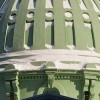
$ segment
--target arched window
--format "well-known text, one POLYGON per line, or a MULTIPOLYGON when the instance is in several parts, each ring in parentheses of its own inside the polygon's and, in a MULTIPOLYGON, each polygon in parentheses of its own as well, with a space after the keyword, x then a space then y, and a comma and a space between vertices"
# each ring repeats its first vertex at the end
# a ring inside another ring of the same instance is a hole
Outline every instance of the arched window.
POLYGON ((49 88, 45 89, 43 93, 45 94, 46 93, 59 94, 60 94, 57 88, 49 88))

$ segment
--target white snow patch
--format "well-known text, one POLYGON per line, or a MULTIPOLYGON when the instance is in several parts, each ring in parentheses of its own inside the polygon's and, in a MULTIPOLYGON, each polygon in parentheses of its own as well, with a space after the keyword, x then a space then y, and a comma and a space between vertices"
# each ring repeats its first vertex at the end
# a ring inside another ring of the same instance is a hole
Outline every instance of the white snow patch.
POLYGON ((36 1, 34 0, 29 0, 28 10, 29 9, 35 9, 36 3, 36 1))
POLYGON ((74 50, 60 49, 46 49, 42 50, 27 50, 15 52, 7 53, 0 54, 0 58, 3 58, 17 56, 30 55, 45 55, 43 54, 50 55, 71 55, 84 56, 96 57, 100 58, 100 53, 98 53, 94 51, 93 52, 85 50, 74 50))
MULTIPOLYGON (((31 55, 30 57, 26 57, 21 59, 22 58, 16 59, 10 59, 3 61, 0 62, 0 65, 5 64, 14 64, 16 69, 21 70, 42 70, 46 68, 46 63, 43 64, 39 66, 35 66, 30 63, 36 61, 38 62, 39 61, 53 62, 55 65, 54 67, 50 67, 49 66, 49 70, 51 68, 51 69, 55 67, 55 68, 59 69, 63 69, 68 70, 66 69, 70 70, 68 69, 79 70, 84 69, 84 66, 89 63, 93 63, 100 64, 100 54, 93 51, 94 52, 89 51, 73 50, 58 50, 60 49, 56 50, 49 49, 47 50, 28 50, 16 52, 2 54, 1 53, 0 58, 12 57, 17 56, 27 55, 31 55), (79 63, 65 64, 61 62, 63 61, 66 61, 81 62, 79 63)), ((100 70, 99 66, 95 67, 97 68, 94 68, 96 70, 100 70)), ((93 68, 88 68, 90 69, 88 70, 93 70, 93 68)))
POLYGON ((42 70, 46 68, 46 66, 47 65, 43 64, 39 66, 35 66, 30 63, 31 62, 28 62, 24 63, 20 63, 12 64, 16 67, 14 68, 21 71, 22 70, 42 70))
POLYGON ((100 66, 99 65, 95 65, 97 70, 100 70, 100 66))
POLYGON ((94 51, 95 48, 93 47, 88 47, 87 45, 87 47, 90 51, 94 51))
POLYGON ((91 0, 93 7, 96 12, 100 12, 100 11, 97 6, 93 0, 91 0))
POLYGON ((67 47, 71 50, 72 50, 76 47, 73 45, 67 45, 67 47))
POLYGON ((83 10, 87 10, 87 9, 83 1, 84 0, 80 0, 80 4, 79 5, 82 11, 83 10))
POLYGON ((25 31, 27 31, 32 25, 32 23, 26 23, 25 26, 25 31))
POLYGON ((25 50, 26 49, 30 49, 30 47, 25 44, 24 45, 25 50))
POLYGON ((53 16, 53 12, 47 12, 46 15, 48 17, 52 17, 53 16))
POLYGON ((6 69, 4 68, 0 68, 0 72, 4 71, 6 69))
POLYGON ((49 44, 45 44, 45 47, 49 49, 52 49, 53 47, 53 46, 49 44))
POLYGON ((54 22, 45 22, 45 28, 49 27, 47 26, 52 26, 52 23, 54 22))
POLYGON ((54 62, 57 69, 68 69, 66 70, 70 69, 77 70, 81 70, 84 66, 84 64, 66 64, 59 62, 61 61, 57 61, 55 62, 54 62))
POLYGON ((20 64, 22 63, 13 64, 15 67, 15 69, 22 70, 27 70, 34 69, 32 70, 37 69, 38 69, 38 68, 29 63, 25 62, 27 63, 24 63, 20 64))
POLYGON ((69 1, 70 0, 63 0, 63 7, 66 8, 71 8, 69 1))
POLYGON ((65 26, 67 27, 68 26, 72 26, 73 22, 69 22, 65 21, 65 26))
POLYGON ((72 13, 70 12, 65 12, 65 16, 68 17, 72 17, 72 13))
POLYGON ((45 8, 53 8, 53 1, 51 0, 46 0, 46 3, 45 8))
POLYGON ((84 26, 91 29, 91 24, 89 23, 84 23, 84 26))
POLYGON ((100 16, 98 16, 99 21, 100 20, 100 16))
POLYGON ((83 16, 85 19, 89 19, 90 18, 88 14, 84 13, 83 16))
POLYGON ((27 14, 28 19, 29 18, 33 18, 34 14, 35 13, 31 12, 27 14))
POLYGON ((15 2, 13 6, 11 11, 18 10, 20 3, 19 5, 19 0, 15 0, 15 2))
POLYGON ((10 21, 11 20, 15 20, 16 18, 16 14, 14 15, 9 16, 10 21))

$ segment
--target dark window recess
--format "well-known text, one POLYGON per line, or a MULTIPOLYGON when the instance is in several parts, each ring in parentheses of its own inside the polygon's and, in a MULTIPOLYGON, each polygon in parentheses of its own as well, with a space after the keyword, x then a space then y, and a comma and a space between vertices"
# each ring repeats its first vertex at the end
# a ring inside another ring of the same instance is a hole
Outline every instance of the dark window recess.
POLYGON ((89 91, 85 91, 84 94, 84 100, 90 100, 90 92, 89 91))
POLYGON ((10 94, 10 100, 14 100, 14 89, 12 84, 12 80, 10 80, 10 85, 11 89, 10 94))
POLYGON ((99 100, 100 100, 100 93, 97 95, 99 96, 99 100))

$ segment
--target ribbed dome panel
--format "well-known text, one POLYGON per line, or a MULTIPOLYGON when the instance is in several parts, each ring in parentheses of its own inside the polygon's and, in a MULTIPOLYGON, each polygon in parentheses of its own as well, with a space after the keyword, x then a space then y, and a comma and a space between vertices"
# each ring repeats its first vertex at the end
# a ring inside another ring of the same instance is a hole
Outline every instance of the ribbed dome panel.
POLYGON ((0 50, 1 52, 6 51, 16 51, 28 49, 40 49, 67 49, 88 50, 94 50, 98 52, 100 52, 100 7, 100 1, 98 0, 5 0, 1 0, 0 7, 1 7, 0 12, 0 50))

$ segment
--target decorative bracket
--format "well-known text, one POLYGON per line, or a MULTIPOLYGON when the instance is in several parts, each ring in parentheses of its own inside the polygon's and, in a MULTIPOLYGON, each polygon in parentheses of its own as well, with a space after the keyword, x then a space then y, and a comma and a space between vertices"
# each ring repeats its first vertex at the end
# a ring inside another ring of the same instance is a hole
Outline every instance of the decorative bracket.
POLYGON ((53 85, 54 79, 55 79, 53 74, 49 74, 48 77, 48 88, 52 88, 52 83, 53 85))

